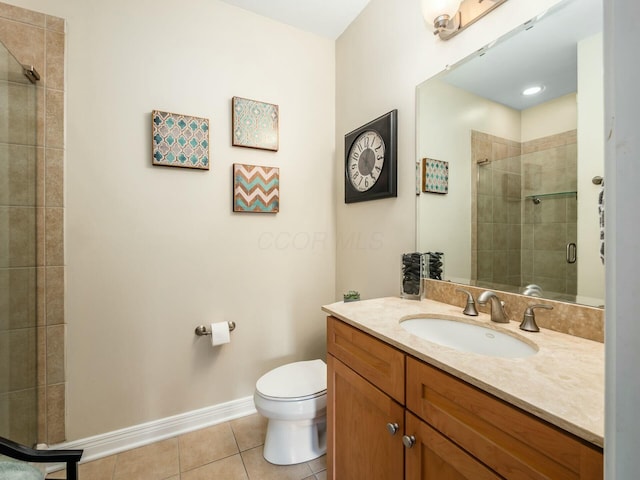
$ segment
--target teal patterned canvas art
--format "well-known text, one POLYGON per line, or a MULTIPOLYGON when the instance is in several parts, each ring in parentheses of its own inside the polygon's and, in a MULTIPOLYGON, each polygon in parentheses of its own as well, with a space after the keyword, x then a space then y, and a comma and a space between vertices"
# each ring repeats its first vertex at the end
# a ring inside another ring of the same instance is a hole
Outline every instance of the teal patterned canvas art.
POLYGON ((277 151, 279 147, 279 109, 278 105, 271 104, 239 97, 233 97, 232 102, 232 145, 237 146, 277 151))
POLYGON ((152 115, 152 157, 153 165, 169 166, 208 170, 210 165, 209 148, 209 119, 153 110, 152 115))
POLYGON ((444 194, 448 193, 448 189, 449 167, 448 162, 433 159, 423 158, 423 167, 422 190, 423 192, 444 194))

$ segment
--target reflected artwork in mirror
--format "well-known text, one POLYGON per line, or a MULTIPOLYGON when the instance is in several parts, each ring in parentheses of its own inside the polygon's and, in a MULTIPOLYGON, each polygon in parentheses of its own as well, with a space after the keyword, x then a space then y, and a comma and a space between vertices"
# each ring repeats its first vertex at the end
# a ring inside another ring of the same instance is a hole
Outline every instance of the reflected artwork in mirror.
POLYGON ((534 296, 595 306, 604 305, 604 267, 600 258, 598 199, 601 187, 591 181, 604 173, 604 103, 601 0, 565 0, 530 21, 417 87, 417 162, 420 167, 424 158, 440 158, 449 161, 449 194, 440 196, 421 194, 417 196, 417 251, 443 251, 447 257, 446 280, 534 296))

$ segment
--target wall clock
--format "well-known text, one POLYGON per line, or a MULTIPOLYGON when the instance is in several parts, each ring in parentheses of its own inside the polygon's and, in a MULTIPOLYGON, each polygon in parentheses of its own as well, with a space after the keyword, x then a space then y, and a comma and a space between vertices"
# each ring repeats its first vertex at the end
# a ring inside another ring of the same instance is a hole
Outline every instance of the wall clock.
POLYGON ((397 196, 397 109, 390 112, 372 121, 345 135, 345 203, 351 203, 397 196))

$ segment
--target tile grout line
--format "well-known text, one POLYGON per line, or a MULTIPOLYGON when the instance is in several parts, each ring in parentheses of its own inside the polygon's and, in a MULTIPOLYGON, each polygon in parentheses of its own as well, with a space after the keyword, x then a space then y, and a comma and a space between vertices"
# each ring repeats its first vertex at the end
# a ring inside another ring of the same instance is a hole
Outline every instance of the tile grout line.
POLYGON ((116 454, 115 457, 113 464, 111 475, 111 480, 115 480, 116 468, 116 467, 118 460, 118 455, 120 454, 116 454))
POLYGON ((178 478, 181 479, 182 477, 182 464, 181 460, 182 456, 181 451, 181 447, 180 436, 177 436, 176 439, 177 445, 178 465, 178 478))
POLYGON ((243 467, 246 476, 248 480, 251 480, 246 466, 245 463, 241 448, 236 437, 236 433, 233 427, 233 426, 232 422, 228 422, 238 451, 243 467))

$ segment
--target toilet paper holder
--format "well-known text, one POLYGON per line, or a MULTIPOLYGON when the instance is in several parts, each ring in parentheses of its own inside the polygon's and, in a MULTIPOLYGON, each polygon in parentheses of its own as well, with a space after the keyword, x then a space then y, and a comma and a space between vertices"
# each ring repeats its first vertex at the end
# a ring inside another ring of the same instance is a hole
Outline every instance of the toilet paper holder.
MULTIPOLYGON (((211 335, 211 331, 210 328, 209 328, 204 325, 200 325, 195 328, 195 334, 198 336, 202 336, 211 335)), ((229 331, 232 332, 236 328, 236 324, 232 321, 228 321, 229 331)))

